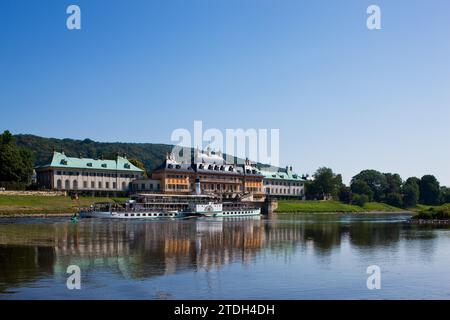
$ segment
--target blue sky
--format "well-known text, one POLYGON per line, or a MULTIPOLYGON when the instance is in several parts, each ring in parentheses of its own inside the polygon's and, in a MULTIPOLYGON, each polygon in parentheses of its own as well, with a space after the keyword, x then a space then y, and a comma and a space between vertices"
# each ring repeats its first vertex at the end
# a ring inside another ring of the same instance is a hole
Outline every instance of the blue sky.
POLYGON ((1 0, 0 5, 0 130, 8 129, 14 133, 28 133, 57 138, 89 138, 100 141, 147 142, 170 143, 171 132, 177 128, 193 129, 193 120, 202 120, 204 128, 280 128, 280 165, 292 165, 299 173, 312 173, 320 166, 330 166, 347 180, 362 169, 371 168, 386 172, 398 172, 404 177, 434 173, 442 183, 450 185, 449 147, 450 91, 450 2, 446 0, 349 1, 223 0, 106 1, 1 0), (82 30, 69 31, 66 27, 66 7, 71 4, 80 5, 82 13, 82 30), (371 4, 379 4, 382 14, 382 30, 369 31, 366 27, 366 8, 371 4))

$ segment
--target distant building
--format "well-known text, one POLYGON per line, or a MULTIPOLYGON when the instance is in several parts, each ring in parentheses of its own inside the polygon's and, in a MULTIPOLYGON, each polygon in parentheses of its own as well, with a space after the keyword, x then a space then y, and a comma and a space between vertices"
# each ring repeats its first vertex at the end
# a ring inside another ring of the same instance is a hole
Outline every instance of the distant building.
POLYGON ((172 194, 190 194, 195 193, 196 181, 200 183, 201 194, 206 194, 219 195, 225 198, 231 198, 245 195, 250 200, 260 201, 264 199, 263 182, 263 176, 258 169, 252 166, 250 160, 245 160, 244 164, 228 164, 223 158, 220 152, 213 154, 209 148, 204 152, 196 150, 195 159, 195 163, 180 163, 176 161, 173 154, 168 154, 163 164, 152 173, 152 179, 148 179, 143 181, 137 181, 133 183, 133 191, 151 191, 147 186, 153 185, 153 189, 158 180, 160 183, 160 192, 172 194))
POLYGON ((132 191, 147 192, 153 192, 157 193, 162 191, 161 188, 161 181, 158 179, 140 179, 132 181, 131 188, 132 191))
POLYGON ((119 156, 114 160, 95 159, 78 157, 68 157, 62 152, 54 152, 49 163, 35 168, 38 187, 53 190, 61 190, 75 192, 87 192, 99 194, 103 194, 111 192, 128 192, 132 181, 143 177, 144 171, 134 165, 124 156, 119 156))
POLYGON ((303 199, 305 195, 304 187, 305 181, 302 177, 292 171, 292 167, 286 167, 286 169, 280 169, 277 171, 260 171, 264 176, 264 189, 267 196, 278 198, 296 198, 303 199))

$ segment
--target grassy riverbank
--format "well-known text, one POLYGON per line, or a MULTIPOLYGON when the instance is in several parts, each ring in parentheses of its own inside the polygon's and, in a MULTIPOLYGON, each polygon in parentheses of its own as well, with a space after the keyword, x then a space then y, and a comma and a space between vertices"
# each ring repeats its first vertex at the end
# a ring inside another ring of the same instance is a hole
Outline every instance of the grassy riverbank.
POLYGON ((282 213, 282 212, 291 213, 295 212, 302 213, 327 212, 352 213, 365 212, 400 212, 405 210, 382 203, 373 202, 367 203, 362 207, 356 205, 352 205, 346 204, 336 201, 306 201, 286 200, 282 200, 278 202, 278 209, 275 211, 282 213))
POLYGON ((0 215, 16 215, 39 214, 61 214, 74 213, 79 206, 89 206, 95 202, 110 201, 125 201, 125 198, 90 197, 81 197, 77 200, 73 200, 69 197, 61 196, 6 196, 0 195, 0 215))

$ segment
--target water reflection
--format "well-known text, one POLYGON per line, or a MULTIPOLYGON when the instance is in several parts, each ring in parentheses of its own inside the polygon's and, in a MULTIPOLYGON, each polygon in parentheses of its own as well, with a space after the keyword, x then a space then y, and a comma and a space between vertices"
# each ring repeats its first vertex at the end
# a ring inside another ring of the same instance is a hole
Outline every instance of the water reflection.
POLYGON ((75 225, 63 219, 55 220, 33 220, 29 219, 0 221, 0 292, 8 292, 13 288, 43 278, 64 278, 67 265, 78 264, 85 273, 93 273, 102 268, 107 268, 126 279, 144 279, 189 271, 210 271, 232 263, 250 264, 265 252, 274 253, 288 258, 300 251, 325 259, 346 243, 356 250, 369 251, 382 250, 386 247, 397 248, 402 240, 410 240, 424 238, 431 241, 420 244, 424 260, 429 259, 433 252, 433 241, 437 230, 431 226, 420 230, 418 226, 411 226, 404 223, 405 216, 391 216, 382 220, 360 217, 353 219, 347 215, 294 216, 290 215, 279 215, 273 219, 256 218, 230 219, 207 219, 143 222, 129 221, 82 220, 75 225))

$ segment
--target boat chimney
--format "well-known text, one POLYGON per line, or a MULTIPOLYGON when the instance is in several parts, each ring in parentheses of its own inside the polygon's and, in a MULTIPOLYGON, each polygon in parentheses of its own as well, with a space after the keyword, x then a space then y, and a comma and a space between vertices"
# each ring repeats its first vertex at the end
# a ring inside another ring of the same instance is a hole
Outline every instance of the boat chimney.
POLYGON ((200 180, 201 179, 197 178, 195 180, 195 191, 196 195, 200 195, 201 193, 201 187, 200 180))

